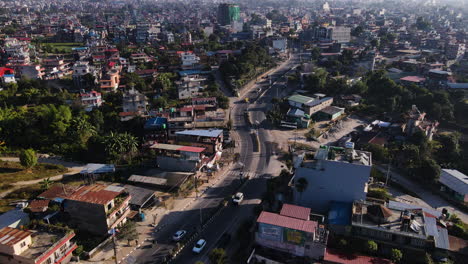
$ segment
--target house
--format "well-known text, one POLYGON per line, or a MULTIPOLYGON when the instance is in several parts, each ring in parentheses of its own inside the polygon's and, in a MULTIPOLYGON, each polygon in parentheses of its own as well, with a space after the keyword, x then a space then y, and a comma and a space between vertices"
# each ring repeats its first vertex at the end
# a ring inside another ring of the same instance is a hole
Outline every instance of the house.
POLYGON ((167 118, 161 117, 154 117, 156 118, 151 118, 147 120, 144 126, 145 138, 146 141, 163 142, 167 142, 168 138, 168 122, 167 118))
POLYGON ((86 81, 84 77, 86 74, 90 74, 91 76, 96 77, 96 74, 93 67, 89 65, 89 61, 76 61, 72 68, 72 78, 75 86, 80 89, 83 89, 86 81))
POLYGON ((43 79, 43 78, 45 74, 45 68, 40 65, 22 65, 14 67, 20 77, 24 77, 30 79, 43 79))
POLYGON ((29 215, 22 210, 17 208, 10 210, 0 215, 0 228, 8 227, 17 228, 28 225, 30 220, 29 215))
POLYGON ((178 91, 178 98, 181 99, 195 98, 196 97, 201 96, 204 89, 203 85, 206 80, 206 78, 202 77, 195 77, 183 76, 180 81, 176 82, 177 87, 178 91))
POLYGON ((426 79, 426 78, 418 76, 407 76, 399 79, 402 84, 410 85, 409 84, 423 85, 426 79))
POLYGON ((218 152, 222 151, 223 134, 223 130, 219 129, 211 129, 207 130, 188 130, 175 132, 176 138, 176 143, 184 145, 189 145, 193 147, 201 147, 205 148, 204 153, 208 155, 212 155, 218 152))
POLYGON ((408 118, 407 123, 405 128, 405 132, 407 136, 411 136, 412 135, 418 131, 423 131, 429 140, 432 140, 432 138, 439 124, 437 121, 430 121, 426 119, 425 120, 426 114, 425 112, 421 112, 416 106, 417 105, 413 105, 411 110, 408 113, 408 118))
POLYGON ((179 55, 182 62, 182 63, 181 67, 184 69, 192 69, 199 64, 200 58, 197 56, 192 52, 180 52, 179 55))
POLYGON ((92 109, 96 108, 101 106, 103 101, 102 100, 101 93, 97 92, 93 90, 94 91, 92 91, 85 93, 80 93, 81 103, 81 104, 85 109, 87 111, 92 111, 92 109))
POLYGON ((136 54, 131 54, 130 59, 133 64, 140 64, 145 63, 150 61, 150 59, 148 55, 144 53, 134 53, 136 54))
POLYGON ((449 249, 449 242, 447 229, 443 225, 438 224, 440 213, 420 207, 408 206, 402 203, 389 202, 384 204, 362 200, 353 202, 351 230, 352 235, 358 238, 369 240, 373 240, 379 243, 381 250, 393 248, 400 248, 415 252, 439 251, 444 252, 449 249))
POLYGON ((305 105, 306 103, 314 101, 314 98, 305 96, 304 95, 294 94, 296 95, 292 95, 287 98, 288 102, 291 107, 299 108, 300 109, 305 110, 305 105))
POLYGON ((72 231, 68 232, 56 232, 37 230, 23 230, 9 227, 5 227, 0 230, 0 263, 5 264, 50 264, 48 263, 62 264, 69 263, 72 256, 72 253, 78 246, 70 240, 76 235, 72 231))
POLYGON ((140 116, 146 114, 147 110, 148 102, 148 98, 143 94, 136 90, 135 90, 133 86, 130 90, 124 92, 122 104, 123 108, 123 112, 120 113, 121 119, 124 121, 129 120, 136 116, 140 116))
POLYGON ((75 192, 67 196, 63 204, 64 212, 68 214, 70 218, 69 225, 76 226, 81 230, 93 234, 103 236, 107 234, 109 230, 125 223, 127 215, 129 214, 129 202, 132 196, 127 193, 123 187, 109 186, 99 184, 80 186, 75 192))
POLYGON ((319 116, 319 119, 324 120, 329 120, 333 121, 340 117, 340 116, 344 114, 344 108, 341 108, 333 106, 328 106, 318 111, 317 116, 319 116))
POLYGON ((327 212, 332 201, 351 203, 356 200, 365 199, 367 195, 367 184, 369 180, 372 164, 372 158, 370 152, 355 150, 352 143, 345 148, 337 147, 322 146, 317 150, 314 160, 307 162, 303 162, 302 167, 297 168, 292 179, 293 193, 296 204, 310 208, 315 212, 327 212))
POLYGON ((170 171, 193 172, 199 170, 205 165, 204 162, 205 162, 204 155, 201 153, 205 151, 205 148, 201 147, 196 147, 177 145, 156 143, 149 148, 157 151, 157 155, 156 162, 158 167, 166 171, 170 171))
POLYGON ((115 69, 111 69, 105 73, 99 81, 100 87, 102 92, 112 92, 116 91, 119 85, 120 81, 120 76, 119 71, 115 69))
POLYGON ((326 97, 319 99, 315 99, 306 103, 305 102, 304 110, 306 113, 307 114, 311 116, 325 108, 332 105, 333 101, 333 98, 331 97, 326 97))
POLYGON ((440 188, 441 191, 446 193, 456 200, 463 202, 468 202, 468 176, 464 174, 457 170, 451 169, 442 169, 439 180, 440 188))
POLYGON ((5 67, 0 67, 0 85, 5 84, 12 83, 16 83, 15 74, 14 69, 5 67))
POLYGON ((321 259, 325 255, 326 243, 328 238, 328 234, 323 225, 320 225, 315 221, 310 220, 310 208, 287 204, 284 204, 279 214, 263 211, 257 219, 257 229, 255 233, 255 241, 257 245, 263 247, 290 254, 294 256, 306 256, 315 259, 321 259))

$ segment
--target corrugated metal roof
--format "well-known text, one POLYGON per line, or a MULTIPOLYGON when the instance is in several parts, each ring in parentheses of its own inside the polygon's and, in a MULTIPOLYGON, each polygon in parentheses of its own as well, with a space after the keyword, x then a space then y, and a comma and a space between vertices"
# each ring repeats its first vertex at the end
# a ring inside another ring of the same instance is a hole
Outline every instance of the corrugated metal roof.
POLYGON ((5 227, 1 229, 0 230, 0 243, 1 245, 12 246, 18 243, 26 238, 32 234, 32 232, 9 227, 5 227))
POLYGON ((421 209, 425 212, 427 212, 437 217, 439 217, 441 216, 441 212, 434 209, 423 207, 419 205, 408 204, 394 201, 389 200, 387 208, 388 207, 389 209, 400 210, 398 211, 403 211, 407 209, 421 209))
POLYGON ((221 133, 222 135, 223 130, 217 129, 212 129, 208 130, 188 130, 176 132, 176 136, 179 135, 188 135, 206 137, 218 137, 221 133))
POLYGON ((166 185, 167 183, 167 179, 163 178, 153 177, 144 176, 136 175, 131 175, 131 177, 127 180, 129 181, 141 183, 145 183, 157 185, 166 185))
POLYGON ((181 145, 165 144, 157 143, 153 145, 149 148, 156 149, 168 150, 175 151, 179 150, 182 146, 181 145))
POLYGON ((29 206, 30 210, 33 212, 43 212, 46 210, 47 210, 50 200, 46 199, 48 200, 32 200, 29 206))
POLYGON ((320 104, 327 101, 332 100, 334 99, 331 97, 326 97, 319 100, 316 100, 306 103, 307 106, 312 107, 320 104))
POLYGON ((280 212, 280 215, 282 215, 299 219, 305 220, 309 220, 310 216, 311 209, 309 208, 304 207, 290 204, 283 204, 282 208, 280 212))
POLYGON ((263 211, 258 218, 256 222, 279 226, 288 228, 302 231, 310 233, 314 233, 317 226, 317 222, 313 221, 309 221, 298 219, 277 214, 263 211))
POLYGON ((16 209, 12 209, 12 210, 6 212, 0 215, 0 228, 6 227, 15 223, 19 221, 20 220, 27 219, 28 223, 29 221, 29 215, 21 210, 16 209))
POLYGON ((57 184, 53 186, 49 188, 49 189, 38 195, 39 198, 49 199, 64 198, 71 194, 77 189, 78 189, 78 186, 66 185, 61 184, 57 184))
POLYGON ((460 194, 464 195, 468 193, 468 176, 462 173, 457 170, 449 169, 442 169, 439 181, 441 183, 460 194))
POLYGON ((107 190, 108 186, 100 184, 96 184, 88 186, 83 186, 76 190, 74 193, 67 197, 67 199, 97 204, 106 204, 112 200, 122 192, 107 190))
POLYGON ((114 172, 115 170, 115 166, 112 164, 102 164, 88 163, 80 173, 83 174, 94 174, 107 173, 114 172))
POLYGON ((305 104, 311 101, 314 101, 314 98, 309 97, 297 94, 293 95, 292 95, 287 98, 290 101, 296 102, 301 104, 305 104))
POLYGON ((190 152, 199 153, 203 152, 206 148, 198 147, 184 146, 177 150, 181 151, 190 152))

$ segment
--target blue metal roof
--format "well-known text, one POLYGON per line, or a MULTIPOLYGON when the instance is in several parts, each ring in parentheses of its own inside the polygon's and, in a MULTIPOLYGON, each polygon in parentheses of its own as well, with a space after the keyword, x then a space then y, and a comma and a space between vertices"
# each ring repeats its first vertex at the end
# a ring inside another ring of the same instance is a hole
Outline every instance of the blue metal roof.
POLYGON ((185 71, 180 71, 178 72, 180 76, 192 75, 199 74, 203 75, 204 74, 208 74, 211 72, 209 71, 193 70, 183 70, 185 71))
POLYGON ((212 130, 188 130, 176 132, 176 135, 189 135, 205 137, 218 137, 222 132, 223 134, 223 130, 218 129, 214 129, 212 130))
POLYGON ((352 204, 350 203, 332 201, 330 205, 330 209, 328 215, 328 222, 329 224, 338 225, 350 225, 351 221, 351 212, 352 204))
POLYGON ((29 215, 21 210, 19 209, 13 209, 9 211, 8 211, 3 214, 0 215, 0 229, 11 225, 21 220, 27 222, 29 222, 29 215))

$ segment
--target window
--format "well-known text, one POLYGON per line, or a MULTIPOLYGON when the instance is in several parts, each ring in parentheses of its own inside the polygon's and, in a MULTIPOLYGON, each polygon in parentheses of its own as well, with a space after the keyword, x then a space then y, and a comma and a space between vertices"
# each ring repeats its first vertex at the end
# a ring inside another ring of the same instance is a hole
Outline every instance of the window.
POLYGON ((26 242, 24 240, 20 245, 21 249, 22 248, 26 246, 26 242))
POLYGON ((52 258, 48 258, 44 263, 45 264, 51 264, 52 262, 52 258))

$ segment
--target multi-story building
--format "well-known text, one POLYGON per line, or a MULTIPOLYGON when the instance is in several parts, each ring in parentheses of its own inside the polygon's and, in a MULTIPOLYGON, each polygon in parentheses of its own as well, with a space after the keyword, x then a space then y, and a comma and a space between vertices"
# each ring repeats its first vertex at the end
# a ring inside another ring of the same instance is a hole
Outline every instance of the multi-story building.
POLYGON ((157 151, 157 157, 156 162, 158 167, 166 171, 195 172, 193 171, 199 170, 205 165, 206 161, 202 152, 204 152, 205 148, 199 147, 184 146, 180 145, 166 144, 157 143, 149 147, 157 151))
POLYGON ((352 214, 351 233, 355 236, 367 240, 373 240, 379 243, 382 252, 395 247, 410 250, 424 252, 436 250, 444 251, 449 249, 449 242, 447 229, 441 225, 436 224, 440 213, 434 210, 429 211, 424 208, 419 208, 412 205, 406 205, 401 203, 391 202, 387 204, 374 203, 362 200, 353 202, 352 214))
POLYGON ((343 26, 318 26, 304 32, 303 39, 307 41, 330 41, 338 43, 347 43, 351 41, 351 28, 343 26))
POLYGON ((184 145, 189 145, 195 147, 201 147, 205 148, 204 153, 208 155, 213 155, 222 150, 223 134, 223 130, 219 129, 210 129, 208 130, 188 130, 175 132, 176 138, 176 143, 184 145))
POLYGON ((101 106, 102 104, 102 98, 101 93, 97 92, 93 90, 89 92, 80 94, 81 99, 81 104, 85 109, 87 111, 92 111, 93 108, 96 108, 101 106))
POLYGON ((106 72, 99 81, 100 85, 100 88, 102 92, 112 92, 116 91, 119 85, 120 81, 120 75, 118 70, 114 69, 113 69, 106 72))
POLYGON ((176 82, 178 90, 178 95, 179 99, 185 99, 197 97, 202 94, 203 88, 204 90, 203 85, 206 80, 206 78, 202 77, 190 77, 186 76, 180 79, 180 81, 176 82))
POLYGON ((72 253, 78 246, 70 240, 76 235, 72 231, 67 233, 36 230, 25 230, 8 227, 5 227, 0 230, 0 263, 5 264, 49 264, 53 263, 58 264, 62 264, 69 263, 72 256, 72 253))
POLYGON ((337 147, 321 146, 316 153, 314 160, 303 162, 302 167, 297 168, 291 183, 296 204, 310 208, 316 212, 326 212, 329 208, 330 203, 334 201, 351 203, 356 200, 365 199, 367 194, 368 183, 372 166, 372 160, 370 152, 355 150, 353 143, 349 142, 345 148, 337 147))
POLYGON ((180 53, 180 56, 182 63, 181 67, 184 69, 192 69, 199 64, 200 58, 192 52, 184 52, 180 53))
POLYGON ((75 87, 79 89, 84 89, 86 85, 90 85, 86 83, 86 79, 85 81, 84 77, 87 73, 95 77, 96 77, 96 74, 93 67, 89 65, 89 61, 78 61, 73 65, 72 72, 72 76, 75 87))
POLYGON ((40 65, 18 65, 20 66, 15 66, 13 67, 17 73, 20 77, 24 77, 30 79, 42 79, 45 75, 45 68, 40 65))
POLYGON ((319 225, 316 221, 310 221, 310 215, 311 211, 310 208, 287 204, 284 204, 279 214, 263 211, 257 219, 257 229, 255 233, 255 243, 261 246, 277 251, 288 253, 294 256, 306 256, 315 259, 322 259, 325 253, 328 234, 323 225, 319 225))
POLYGON ((230 25, 232 22, 241 20, 240 19, 240 9, 239 5, 235 4, 221 3, 218 7, 217 17, 218 21, 218 23, 222 26, 230 25))
POLYGON ((131 197, 122 187, 112 186, 108 186, 100 184, 81 186, 66 198, 63 204, 64 212, 68 214, 70 218, 70 226, 77 226, 80 230, 97 235, 106 235, 110 229, 114 228, 126 222, 126 218, 130 211, 129 204, 131 197))
POLYGON ((129 90, 124 92, 123 97, 123 111, 121 114, 122 119, 128 120, 136 116, 140 116, 146 113, 147 111, 148 102, 148 98, 143 94, 133 88, 133 87, 129 90))

